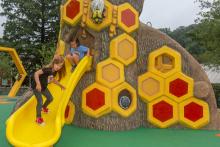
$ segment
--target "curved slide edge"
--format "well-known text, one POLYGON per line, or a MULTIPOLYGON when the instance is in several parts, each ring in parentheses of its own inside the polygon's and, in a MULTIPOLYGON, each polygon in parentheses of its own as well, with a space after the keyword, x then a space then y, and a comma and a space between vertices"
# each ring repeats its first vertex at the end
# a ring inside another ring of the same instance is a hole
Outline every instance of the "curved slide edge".
POLYGON ((51 103, 55 103, 50 107, 55 111, 49 115, 45 116, 48 123, 46 127, 42 127, 34 123, 35 115, 36 100, 34 96, 14 113, 14 114, 10 116, 6 122, 6 136, 9 142, 13 145, 17 147, 50 147, 54 145, 59 139, 61 134, 62 128, 65 123, 65 110, 71 96, 77 84, 85 72, 91 68, 92 57, 85 56, 80 62, 72 74, 70 71, 72 65, 67 61, 65 61, 67 74, 62 80, 61 78, 61 84, 65 85, 66 89, 62 92, 62 91, 58 92, 57 86, 50 84, 48 87, 52 95, 56 95, 57 99, 51 103), (37 136, 39 137, 34 141, 32 139, 37 136), (42 139, 38 136, 43 135, 42 139), (26 131, 25 128, 29 128, 26 131), (45 138, 49 138, 46 141, 45 138))

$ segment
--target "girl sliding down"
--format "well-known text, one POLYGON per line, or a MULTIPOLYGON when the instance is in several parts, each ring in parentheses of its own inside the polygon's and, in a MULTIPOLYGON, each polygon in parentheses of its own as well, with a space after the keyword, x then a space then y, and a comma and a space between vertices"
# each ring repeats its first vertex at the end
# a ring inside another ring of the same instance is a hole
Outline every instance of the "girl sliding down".
POLYGON ((38 123, 40 125, 44 124, 44 121, 41 115, 41 111, 45 112, 43 113, 48 113, 48 105, 52 102, 53 98, 50 92, 47 87, 48 83, 52 82, 59 86, 63 91, 66 88, 59 83, 59 82, 65 74, 65 62, 63 57, 61 56, 55 56, 51 64, 35 72, 34 76, 33 77, 34 79, 31 85, 34 95, 36 96, 37 102, 36 113, 37 111, 36 123, 38 123), (43 105, 42 93, 46 98, 46 100, 44 104, 43 105), (59 80, 57 81, 55 78, 53 78, 58 72, 59 80))

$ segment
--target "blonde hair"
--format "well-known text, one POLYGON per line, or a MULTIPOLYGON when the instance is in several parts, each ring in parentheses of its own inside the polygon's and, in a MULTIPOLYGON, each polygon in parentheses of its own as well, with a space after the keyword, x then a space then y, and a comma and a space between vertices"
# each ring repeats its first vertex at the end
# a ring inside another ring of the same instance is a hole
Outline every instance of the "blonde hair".
POLYGON ((61 69, 58 71, 57 72, 59 76, 58 82, 59 81, 65 76, 66 72, 65 63, 65 61, 64 57, 61 55, 55 55, 53 59, 50 64, 49 64, 45 67, 53 68, 54 64, 63 64, 61 69))

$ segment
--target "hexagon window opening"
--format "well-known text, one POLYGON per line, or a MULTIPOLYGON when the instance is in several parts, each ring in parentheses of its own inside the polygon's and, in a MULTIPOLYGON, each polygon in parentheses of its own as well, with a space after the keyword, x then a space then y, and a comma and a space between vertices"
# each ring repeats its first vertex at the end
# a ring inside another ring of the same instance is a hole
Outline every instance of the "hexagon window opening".
POLYGON ((175 59, 171 56, 167 54, 163 54, 161 55, 157 57, 156 56, 155 67, 156 69, 163 73, 166 73, 175 68, 175 59))
POLYGON ((132 102, 132 98, 131 94, 127 89, 123 89, 119 94, 118 98, 118 102, 120 107, 125 110, 129 108, 132 102))

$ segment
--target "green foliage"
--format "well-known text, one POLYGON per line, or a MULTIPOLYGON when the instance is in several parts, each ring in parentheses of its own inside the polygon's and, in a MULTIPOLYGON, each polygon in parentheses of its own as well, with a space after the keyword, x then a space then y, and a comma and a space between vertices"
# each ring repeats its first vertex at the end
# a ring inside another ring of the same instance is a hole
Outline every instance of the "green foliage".
POLYGON ((2 16, 6 16, 7 20, 3 25, 5 30, 3 36, 4 42, 6 46, 15 48, 20 56, 27 71, 30 73, 34 71, 36 67, 43 65, 49 59, 44 55, 48 53, 53 54, 53 50, 49 50, 54 47, 54 42, 56 42, 59 30, 59 7, 61 3, 61 0, 1 0, 1 6, 3 10, 1 14, 2 16))
POLYGON ((220 0, 209 1, 205 0, 197 0, 198 4, 199 3, 202 10, 199 14, 200 18, 196 19, 196 24, 195 24, 185 27, 182 26, 173 31, 169 29, 165 28, 166 29, 159 29, 171 37, 178 42, 192 54, 200 63, 213 66, 218 66, 220 63, 220 0))
POLYGON ((207 1, 202 0, 198 0, 202 9, 202 11, 200 13, 200 19, 199 17, 196 21, 198 24, 196 28, 192 31, 191 36, 192 37, 194 41, 196 41, 204 48, 206 48, 205 52, 200 56, 200 59, 206 64, 219 65, 220 63, 220 0, 215 0, 211 2, 206 0, 207 1))
POLYGON ((0 78, 1 78, 5 79, 10 78, 11 72, 11 66, 10 62, 11 64, 10 57, 5 54, 1 53, 0 56, 0 62, 1 60, 0 65, 0 78))
POLYGON ((194 40, 193 39, 191 36, 192 31, 198 26, 196 25, 191 25, 186 27, 182 26, 181 26, 176 29, 172 31, 168 28, 164 28, 159 30, 165 33, 175 40, 182 46, 190 52, 199 62, 203 62, 204 61, 200 60, 200 55, 202 55, 203 54, 205 49, 201 46, 200 46, 198 42, 194 40))

